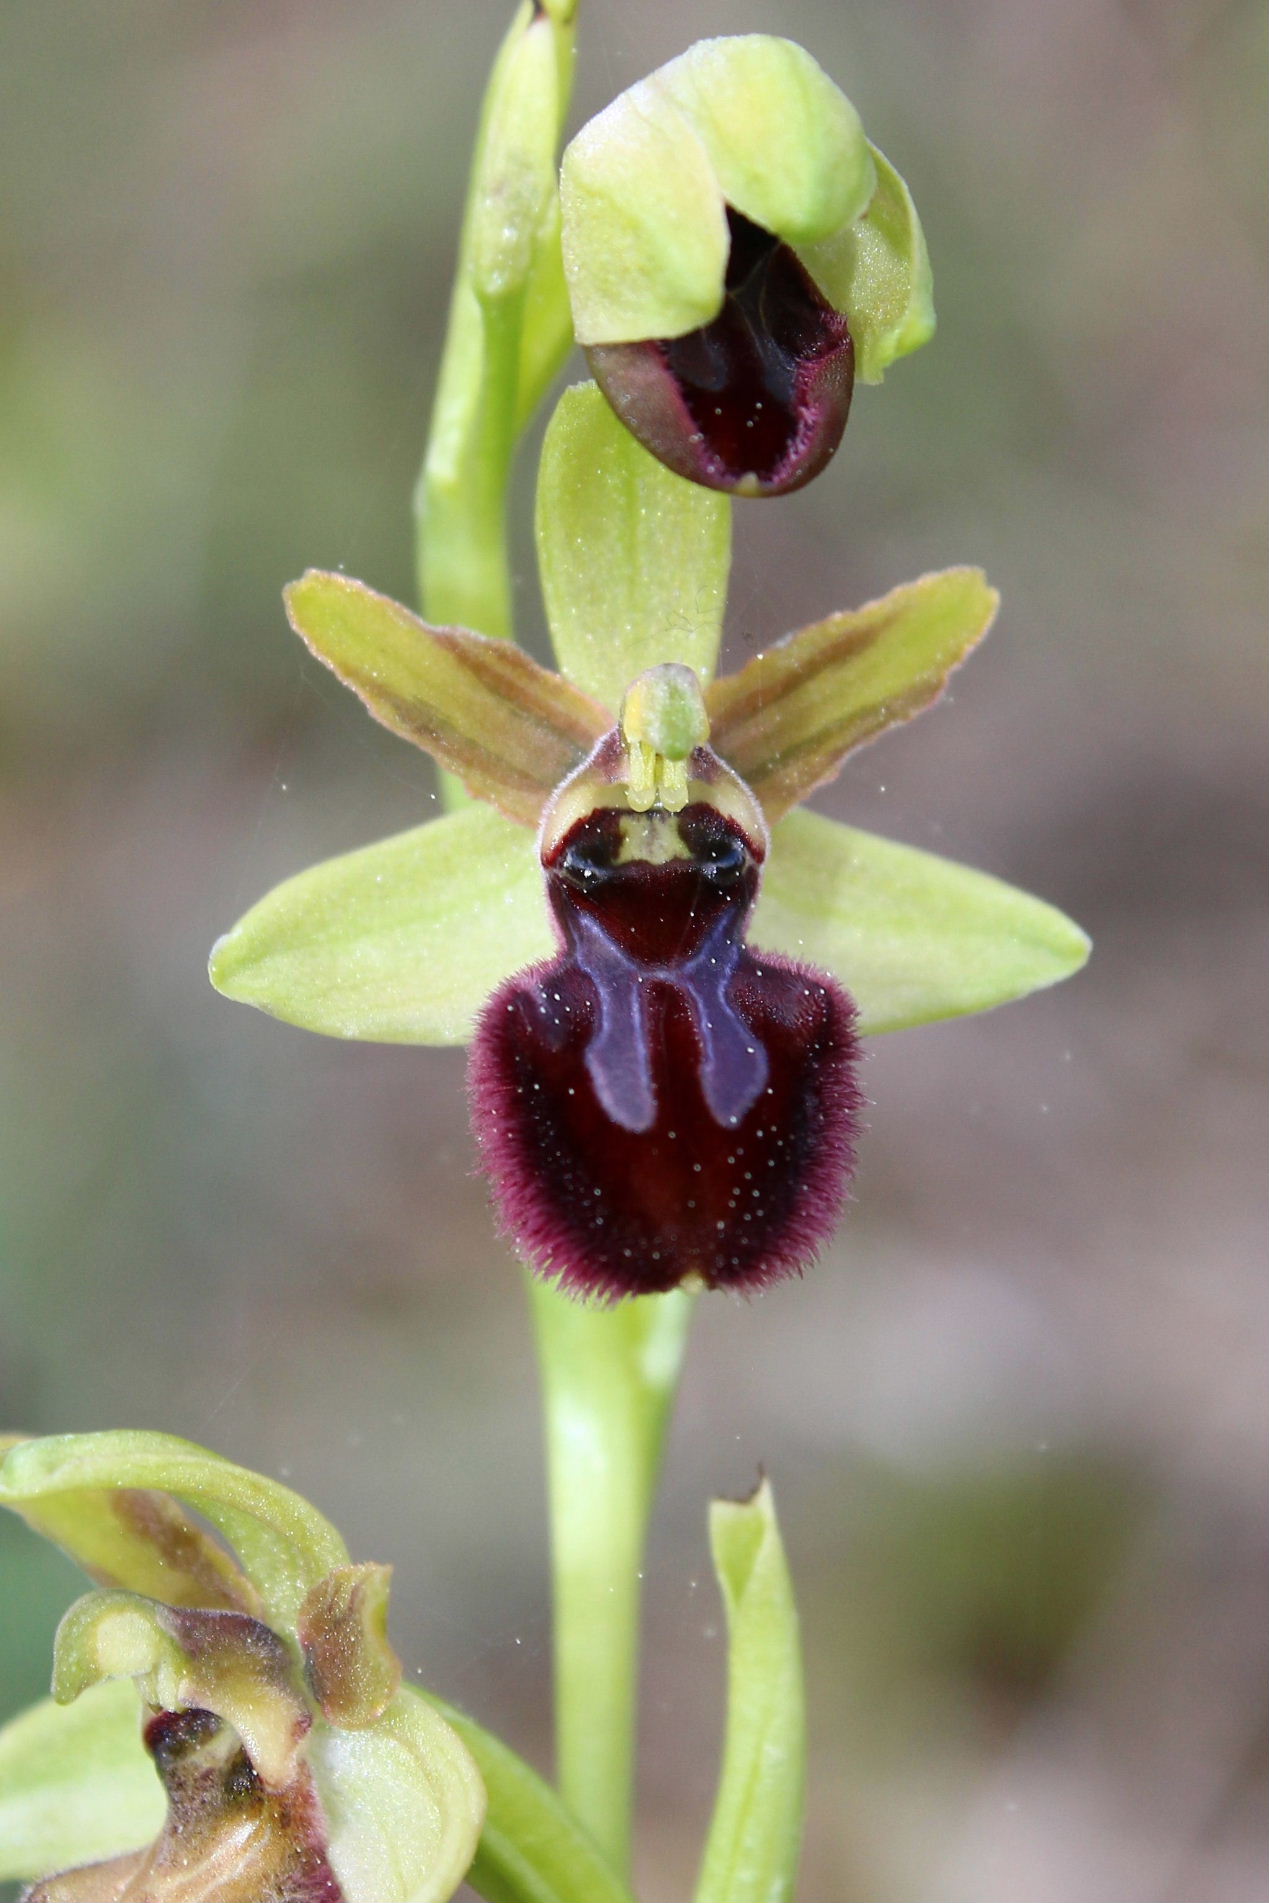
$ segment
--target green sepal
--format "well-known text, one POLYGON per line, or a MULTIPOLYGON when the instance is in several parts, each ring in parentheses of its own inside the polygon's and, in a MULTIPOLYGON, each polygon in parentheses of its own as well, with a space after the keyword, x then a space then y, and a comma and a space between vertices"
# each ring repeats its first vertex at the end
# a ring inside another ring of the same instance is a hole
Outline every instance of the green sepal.
POLYGON ((878 187, 863 217, 818 244, 801 247, 798 255, 830 302, 847 314, 855 350, 855 376, 863 383, 879 383, 890 363, 928 342, 936 327, 931 270, 922 227, 906 182, 878 149, 872 148, 878 187))
POLYGON ((863 213, 874 191, 873 161, 854 109, 802 47, 766 34, 704 40, 632 88, 583 128, 565 151, 561 172, 565 262, 578 341, 591 346, 679 336, 709 322, 721 308, 728 251, 727 204, 795 247, 821 240, 863 213))
POLYGON ((372 1726, 348 1731, 318 1721, 309 1739, 306 1754, 326 1819, 330 1861, 348 1903, 446 1903, 466 1875, 476 1852, 485 1812, 485 1790, 475 1760, 454 1729, 414 1689, 403 1688, 372 1726))
POLYGON ((548 794, 582 761, 611 722, 603 707, 535 662, 517 646, 460 629, 431 627, 393 600, 344 575, 311 570, 283 591, 289 621, 311 652, 357 694, 372 715, 391 730, 424 749, 460 779, 471 794, 490 801, 510 818, 535 825, 548 794))
POLYGON ((710 1509, 710 1548, 724 1602, 728 1631, 728 1699, 722 1773, 694 1903, 783 1903, 792 1895, 800 1848, 804 1793, 805 1729, 801 1654, 796 1606, 769 1485, 764 1479, 752 1497, 743 1501, 715 1500, 710 1509))
POLYGON ((68 1707, 45 1699, 0 1728, 0 1879, 32 1879, 54 1869, 103 1860, 128 1852, 156 1837, 166 1813, 163 1792, 140 1738, 140 1701, 130 1679, 99 1683, 68 1707))
MULTIPOLYGON (((158 1489, 172 1494, 209 1520, 233 1547, 259 1596, 263 1615, 274 1629, 292 1632, 300 1605, 310 1588, 334 1568, 348 1563, 348 1552, 336 1529, 298 1493, 177 1437, 137 1430, 119 1430, 92 1434, 53 1436, 12 1445, 0 1466, 0 1502, 40 1525, 39 1516, 52 1503, 64 1509, 85 1493, 90 1496, 89 1524, 95 1532, 99 1519, 99 1494, 112 1489, 158 1489)), ((55 1538, 76 1558, 73 1518, 68 1514, 55 1538)))
POLYGON ((862 1031, 876 1033, 986 1010, 1063 980, 1085 964, 1091 944, 1085 933, 1056 908, 983 872, 804 811, 789 814, 777 825, 750 937, 754 947, 800 958, 836 976, 858 1003, 862 1031))
POLYGON ((958 568, 924 576, 857 610, 835 614, 797 632, 751 659, 741 670, 713 682, 706 694, 713 746, 748 783, 773 823, 836 773, 848 751, 929 706, 942 691, 950 673, 989 630, 1000 600, 978 569, 958 568))
MULTIPOLYGON (((230 1556, 163 1491, 113 1486, 41 1493, 26 1500, 0 1494, 0 1498, 38 1532, 68 1553, 99 1586, 122 1587, 179 1606, 234 1609, 257 1616, 261 1609, 259 1594, 230 1556)), ((0 1436, 0 1456, 28 1437, 0 1436)))
POLYGON ((874 193, 875 179, 870 150, 855 108, 807 51, 795 42, 761 33, 705 39, 665 66, 647 83, 682 113, 706 148, 723 200, 746 217, 795 247, 816 241, 861 215, 874 193))
POLYGON ((474 806, 299 873, 267 894, 212 950, 211 981, 226 995, 303 1028, 338 1037, 382 1042, 451 1045, 467 1042, 488 996, 507 976, 556 950, 532 833, 484 806, 474 806))
POLYGON ((717 664, 730 566, 731 526, 729 498, 689 482, 667 470, 628 433, 592 382, 567 388, 557 405, 544 440, 537 491, 536 535, 543 592, 555 653, 565 676, 616 714, 628 685, 644 671, 665 662, 682 662, 708 682, 717 664))

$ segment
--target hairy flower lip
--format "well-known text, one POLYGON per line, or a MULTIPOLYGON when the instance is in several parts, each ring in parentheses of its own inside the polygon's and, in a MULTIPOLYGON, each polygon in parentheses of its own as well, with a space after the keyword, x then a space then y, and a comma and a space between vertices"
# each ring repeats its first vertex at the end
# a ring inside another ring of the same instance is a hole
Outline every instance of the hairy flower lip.
POLYGON ((504 1229, 538 1271, 576 1294, 608 1301, 670 1289, 687 1280, 749 1292, 806 1267, 839 1216, 853 1160, 858 1050, 852 1001, 826 973, 751 949, 746 940, 767 848, 766 828, 747 788, 705 747, 695 749, 686 805, 643 810, 627 805, 613 779, 622 736, 619 728, 598 744, 590 762, 560 789, 540 831, 540 855, 558 942, 557 957, 516 974, 488 1002, 473 1046, 470 1079, 472 1121, 504 1229))
POLYGON ((854 348, 846 318, 828 302, 790 246, 728 206, 730 246, 721 307, 712 321, 679 337, 589 346, 586 353, 594 378, 619 417, 645 447, 679 475, 708 487, 749 498, 789 494, 813 479, 835 454, 847 424, 854 384, 854 348))

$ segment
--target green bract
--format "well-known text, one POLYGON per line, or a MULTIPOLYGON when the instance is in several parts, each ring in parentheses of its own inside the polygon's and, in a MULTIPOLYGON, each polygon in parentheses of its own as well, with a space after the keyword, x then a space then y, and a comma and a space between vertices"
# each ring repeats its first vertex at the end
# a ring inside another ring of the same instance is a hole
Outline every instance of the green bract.
POLYGON ((429 611, 440 621, 465 620, 490 635, 509 634, 512 616, 502 525, 503 498, 517 435, 538 404, 574 342, 562 264, 559 203, 555 159, 568 106, 574 57, 576 0, 554 0, 546 7, 522 0, 500 49, 484 99, 472 166, 447 330, 425 460, 416 492, 419 580, 429 611))
POLYGON ((854 108, 808 53, 792 42, 763 34, 704 40, 626 92, 588 124, 566 149, 561 172, 564 260, 577 337, 586 347, 680 337, 709 323, 721 309, 728 256, 728 207, 790 246, 829 300, 849 321, 861 377, 876 382, 890 362, 926 341, 933 328, 928 262, 916 214, 903 181, 867 141, 854 108))
POLYGON ((804 1704, 800 1639, 794 1597, 769 1485, 765 1478, 748 1500, 714 1500, 710 1514, 711 1552, 723 1596, 728 1628, 728 1708, 722 1774, 694 1903, 783 1903, 792 1895, 800 1849, 804 1782, 804 1704))

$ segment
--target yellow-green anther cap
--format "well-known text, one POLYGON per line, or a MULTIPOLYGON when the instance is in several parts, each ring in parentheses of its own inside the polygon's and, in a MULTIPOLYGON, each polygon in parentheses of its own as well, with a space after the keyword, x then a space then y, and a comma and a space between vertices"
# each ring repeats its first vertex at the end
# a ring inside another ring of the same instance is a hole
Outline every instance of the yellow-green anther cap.
POLYGON ((705 485, 748 495, 780 493, 807 482, 830 459, 845 427, 856 368, 869 378, 929 333, 928 264, 907 189, 867 141, 854 108, 807 52, 786 39, 748 35, 706 40, 632 88, 583 129, 565 152, 561 181, 564 257, 575 328, 601 388, 630 430, 673 470, 705 485))
POLYGON ((694 751, 709 741, 709 722, 700 683, 692 669, 680 663, 665 663, 647 671, 628 688, 621 710, 620 725, 628 756, 627 802, 637 811, 648 811, 655 803, 674 813, 681 810, 688 800, 688 763, 694 751))

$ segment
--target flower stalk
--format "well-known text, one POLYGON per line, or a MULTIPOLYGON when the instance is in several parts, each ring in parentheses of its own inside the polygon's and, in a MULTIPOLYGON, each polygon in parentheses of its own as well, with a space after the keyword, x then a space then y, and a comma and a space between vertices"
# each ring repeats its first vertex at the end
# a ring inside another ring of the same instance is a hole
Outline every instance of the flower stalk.
POLYGON ((606 1307, 575 1302, 536 1278, 529 1278, 545 1412, 553 1578, 557 1779, 563 1800, 596 1839, 619 1874, 629 1867, 643 1561, 649 1518, 695 1301, 684 1289, 606 1307))

